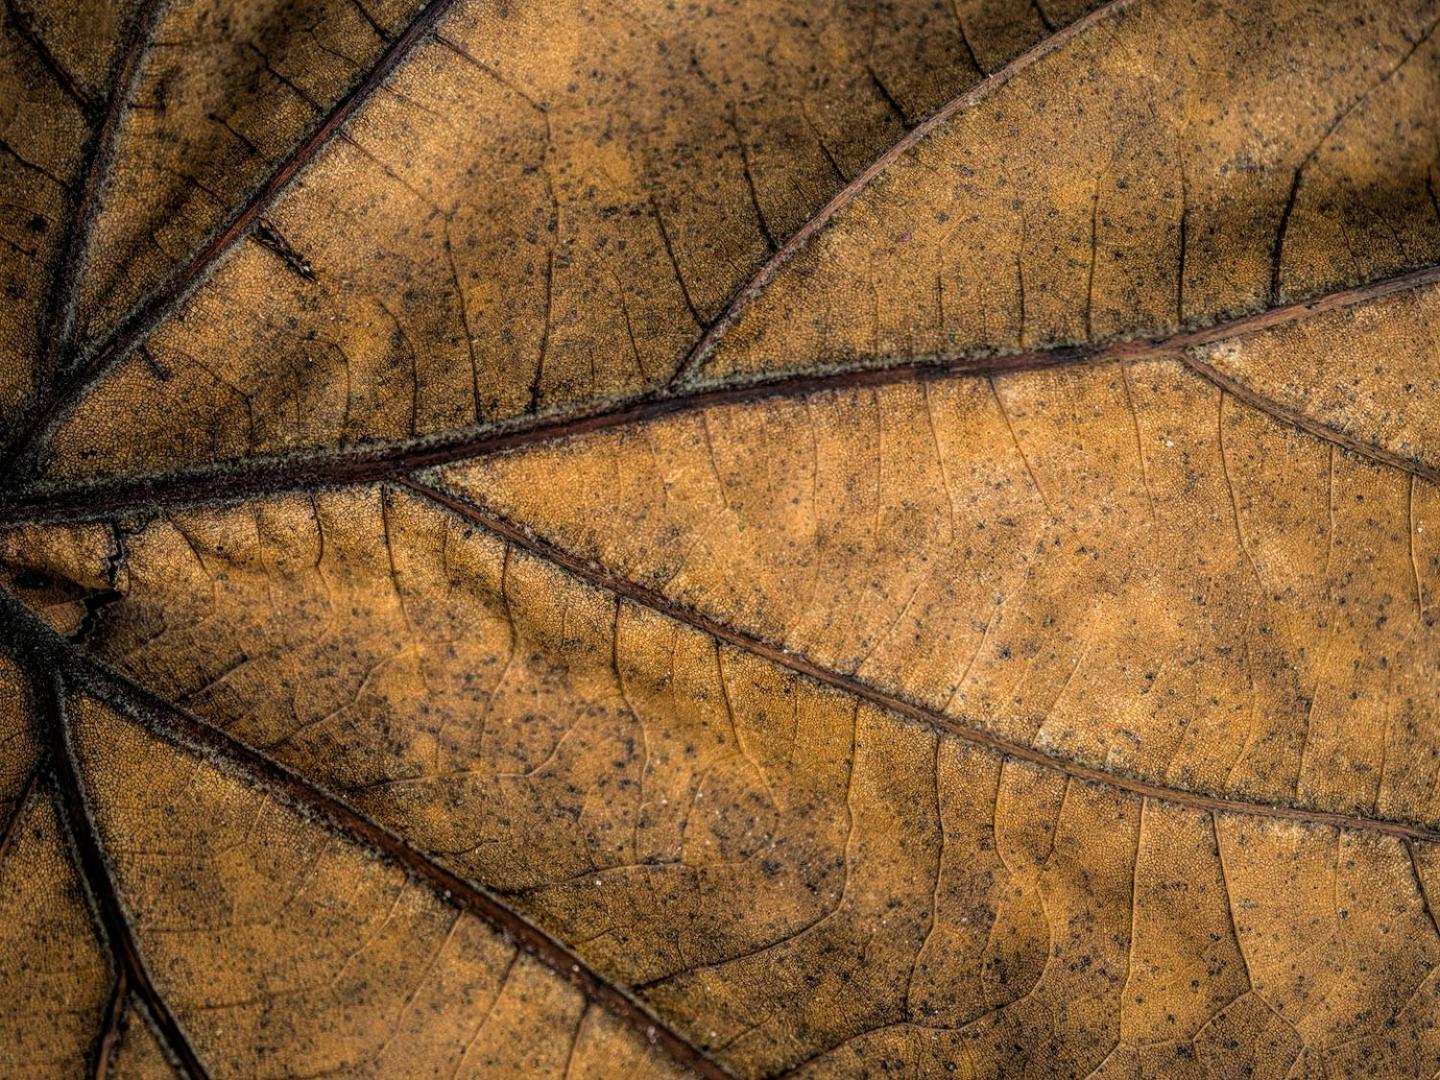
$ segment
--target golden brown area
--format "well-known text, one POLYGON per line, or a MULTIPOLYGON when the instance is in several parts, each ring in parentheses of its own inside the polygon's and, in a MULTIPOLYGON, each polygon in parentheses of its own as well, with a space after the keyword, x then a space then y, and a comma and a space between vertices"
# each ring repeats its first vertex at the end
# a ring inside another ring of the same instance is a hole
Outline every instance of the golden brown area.
POLYGON ((1095 27, 1021 71, 915 145, 813 237, 723 334, 698 373, 705 381, 832 365, 1034 348, 1172 331, 1431 263, 1440 251, 1440 220, 1433 209, 1434 117, 1440 101, 1440 39, 1432 36, 1440 10, 1433 2, 1328 2, 1322 16, 1302 5, 1163 0, 1114 6, 1095 27))
MULTIPOLYGON (((943 1062, 970 1061, 979 1074, 1026 1064, 1080 1077, 1103 1062, 1161 1075, 1284 1075, 1294 1066, 1402 1076, 1428 1053, 1440 943, 1423 897, 1432 844, 1356 828, 1209 811, 1176 783, 1164 799, 1067 777, 1061 744, 1053 764, 1009 761, 934 721, 905 719, 563 573, 407 493, 354 493, 179 513, 130 537, 126 599, 107 609, 106 652, 133 675, 343 797, 464 876, 492 886, 609 977, 635 988, 685 1034, 743 1076, 762 1076, 803 1064, 816 1075, 862 1075, 881 1066, 943 1076, 943 1062)), ((1362 776, 1322 745, 1301 801, 1322 802, 1325 785, 1362 776)), ((1182 704, 1195 692, 1172 675, 1150 692, 1182 704)), ((115 771, 138 754, 108 734, 115 771)), ((300 844, 271 840, 258 846, 287 862, 300 844)), ((1239 741, 1215 719, 1207 747, 1239 741)), ((147 802, 174 807, 165 784, 151 783, 147 802)), ((1157 467, 1157 503, 1177 504, 1157 467)), ((1164 646, 1171 656, 1201 651, 1181 638, 1164 646)), ((125 837, 150 835, 132 820, 125 837)))
POLYGON ((0 19, 0 192, 0 350, 0 418, 6 418, 31 393, 45 345, 45 332, 54 315, 50 280, 65 252, 68 232, 73 228, 73 209, 84 185, 85 148, 95 125, 94 112, 105 96, 97 87, 110 64, 119 28, 133 4, 91 2, 56 5, 11 0, 0 19))
POLYGON ((169 1080, 178 1075, 166 1057, 160 1042, 144 1015, 142 1007, 133 1001, 128 1004, 125 1023, 120 1033, 106 1076, 124 1080, 169 1080))
POLYGON ((1440 263, 1440 9, 1435 0, 895 0, 888 2, 549 0, 141 0, 117 7, 0 1, 0 288, 0 765, 0 1076, 415 1076, 1293 1080, 1440 1075, 1440 487, 1440 263))
POLYGON ((219 230, 262 182, 359 79, 418 5, 410 0, 303 0, 299 3, 276 0, 179 0, 166 6, 120 133, 107 196, 91 242, 90 265, 80 303, 81 331, 93 339, 112 329, 118 318, 188 259, 209 235, 219 230))
POLYGON ((9 836, 36 770, 38 750, 35 726, 25 699, 24 677, 13 661, 0 655, 0 835, 9 836))
POLYGON ((6 1075, 29 1078, 76 1075, 83 1072, 91 1043, 111 993, 112 977, 104 950, 91 923, 79 877, 71 862, 50 789, 37 785, 16 805, 0 837, 0 979, 5 987, 5 1007, 0 1010, 0 1036, 6 1075))
POLYGON ((732 294, 787 236, 912 125, 979 78, 961 31, 980 64, 995 67, 1045 34, 1036 6, 1016 0, 951 7, 947 0, 904 0, 871 10, 840 0, 728 0, 699 14, 693 6, 534 0, 507 4, 462 0, 269 214, 277 230, 314 271, 311 281, 259 244, 241 246, 175 317, 91 393, 58 440, 55 470, 62 475, 144 471, 305 447, 324 448, 432 435, 523 414, 610 399, 661 386, 732 294), (113 438, 120 415, 129 436, 113 438))
POLYGON ((287 1077, 339 1071, 345 1075, 562 1076, 567 1062, 599 1053, 634 1066, 630 1075, 664 1075, 668 1070, 630 1030, 621 1034, 586 1020, 585 997, 476 919, 454 909, 423 884, 195 754, 181 751, 88 697, 71 702, 71 720, 97 827, 154 978, 200 1054, 218 1072, 287 1077))
POLYGON ((446 470, 448 480, 506 517, 685 606, 842 673, 1014 742, 1183 788, 1440 824, 1434 740, 1438 731, 1436 597, 1440 589, 1440 495, 1432 483, 1354 454, 1272 419, 1169 360, 1066 368, 828 393, 748 407, 721 407, 446 470))

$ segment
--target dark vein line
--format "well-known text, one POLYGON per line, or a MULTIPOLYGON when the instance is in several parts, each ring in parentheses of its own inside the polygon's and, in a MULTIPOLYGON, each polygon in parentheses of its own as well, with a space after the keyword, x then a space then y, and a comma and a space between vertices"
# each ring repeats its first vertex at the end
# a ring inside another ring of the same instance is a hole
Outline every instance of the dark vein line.
POLYGON ((49 643, 64 653, 59 659, 80 686, 163 737, 225 764, 299 809, 319 817, 337 831, 401 867, 466 912, 475 915, 640 1034, 648 1044, 659 1046, 700 1078, 726 1080, 729 1072, 668 1026, 642 1002, 589 966, 579 955, 503 903, 492 892, 457 876, 405 841, 299 775, 215 727, 156 696, 83 652, 56 642, 49 643))
POLYGON ((1440 470, 1355 441, 1228 378, 1186 352, 1216 342, 1298 322, 1329 311, 1366 303, 1405 290, 1440 284, 1439 264, 1406 274, 1161 338, 1130 338, 1097 345, 1068 346, 999 354, 962 354, 921 359, 886 367, 845 368, 817 374, 802 373, 702 390, 667 389, 622 401, 601 403, 591 410, 559 415, 526 416, 514 422, 431 440, 396 443, 381 449, 325 451, 285 457, 262 458, 152 476, 57 485, 40 484, 0 500, 0 527, 22 523, 95 520, 159 507, 239 500, 268 494, 371 483, 392 476, 693 411, 791 397, 960 376, 980 377, 1068 365, 1182 358, 1195 372, 1255 408, 1355 453, 1439 483, 1440 470))
POLYGON ((37 396, 44 397, 59 374, 61 365, 67 363, 79 299, 79 287, 87 262, 89 242, 100 213, 101 197, 115 155, 120 129, 166 0, 148 0, 136 13, 127 31, 127 41, 112 70, 112 90, 98 129, 92 135, 82 170, 80 187, 72 206, 63 247, 52 281, 41 323, 44 340, 34 376, 37 396))
POLYGON ((745 180, 749 197, 759 231, 765 240, 770 253, 776 251, 779 245, 771 229, 761 204, 750 161, 745 139, 732 106, 731 122, 736 138, 736 142, 741 162, 743 176, 745 180))
POLYGON ((276 68, 270 56, 250 42, 245 42, 245 49, 256 57, 269 75, 317 113, 323 112, 323 105, 309 94, 291 78, 276 68))
POLYGON ((37 763, 32 769, 29 777, 18 796, 12 813, 0 834, 0 867, 8 856, 18 828, 18 824, 27 806, 38 787, 44 763, 37 763))
MULTIPOLYGON (((969 62, 981 78, 987 77, 989 73, 981 63, 971 43, 965 23, 960 11, 958 0, 951 0, 950 7, 961 44, 969 62)), ((1053 28, 1047 27, 1047 31, 1053 32, 1053 28)))
POLYGON ((909 130, 911 124, 904 109, 874 69, 873 65, 867 65, 867 72, 871 82, 878 95, 896 119, 903 130, 909 130))
MULTIPOLYGON (((538 346, 538 354, 529 388, 529 399, 531 411, 538 409, 543 388, 554 317, 554 300, 555 252, 553 243, 547 248, 544 278, 544 313, 538 346)), ((469 334, 467 321, 467 335, 472 355, 472 380, 474 384, 474 405, 477 422, 482 414, 478 377, 473 365, 474 339, 469 334)), ((457 275, 457 291, 463 308, 463 294, 457 275)))
POLYGON ((1385 85, 1414 55, 1429 39, 1440 25, 1438 18, 1415 40, 1397 62, 1382 74, 1378 80, 1360 93, 1338 113, 1296 166, 1277 228, 1271 251, 1270 303, 1279 304, 1282 294, 1283 253, 1289 226, 1306 170, 1313 164, 1320 151, 1343 123, 1376 91, 1385 85))
POLYGON ((1076 779, 1175 804, 1208 810, 1368 832, 1427 842, 1440 842, 1440 831, 1403 821, 1359 816, 1316 809, 1259 803, 1154 783, 1121 773, 1091 766, 1004 738, 876 687, 856 677, 821 666, 796 653, 730 627, 538 537, 531 532, 446 490, 409 477, 397 483, 594 587, 601 588, 776 665, 925 726, 942 730, 1008 758, 1040 765, 1076 779))
POLYGON ((704 326, 705 322, 694 302, 681 269, 663 216, 653 196, 650 197, 651 210, 665 251, 668 258, 686 306, 697 326, 704 326))
POLYGON ((21 429, 13 443, 13 459, 23 472, 34 470, 39 442, 112 364, 142 342, 201 283, 218 261, 256 222, 295 177, 327 144, 453 5, 454 0, 432 0, 387 47, 362 79, 337 101, 307 139, 289 153, 219 232, 181 268, 170 275, 85 360, 75 363, 71 377, 48 398, 21 429))
POLYGON ((23 168, 36 173, 44 177, 63 192, 70 192, 70 186, 68 182, 44 166, 23 156, 11 145, 0 137, 0 153, 15 161, 23 168))
POLYGON ((834 155, 819 130, 806 112, 801 108, 801 115, 816 141, 817 146, 821 153, 828 163, 836 179, 843 184, 847 182, 845 171, 841 168, 834 155))
POLYGON ((95 103, 80 86, 73 75, 58 58, 36 29, 29 13, 21 11, 14 0, 5 0, 5 6, 9 21, 17 34, 30 48, 40 63, 56 81, 62 89, 81 109, 88 117, 92 117, 96 108, 95 103))
POLYGON ((1294 426, 1326 442, 1364 458, 1421 478, 1431 483, 1440 484, 1440 468, 1402 456, 1383 447, 1361 442, 1344 432, 1329 426, 1299 410, 1261 394, 1202 360, 1191 351, 1179 354, 1187 367, 1219 388, 1247 405, 1276 419, 1294 426))
POLYGON ((351 0, 352 6, 356 9, 378 38, 382 41, 389 41, 389 36, 386 30, 377 20, 361 0, 351 0))
MULTIPOLYGON (((152 980, 112 874, 99 834, 89 809, 63 705, 63 689, 56 665, 45 665, 51 674, 41 677, 35 670, 36 660, 33 656, 27 665, 35 681, 34 698, 44 728, 49 736, 52 765, 62 816, 97 919, 115 959, 115 967, 134 988, 150 1010, 163 1041, 186 1076, 202 1080, 209 1075, 184 1032, 152 980)), ((17 602, 6 598, 7 607, 17 602)))
POLYGON ((1403 842, 1407 859, 1416 890, 1421 902, 1422 909, 1431 927, 1440 939, 1440 923, 1437 919, 1424 883, 1424 879, 1420 873, 1413 845, 1408 840, 1403 842))
MULTIPOLYGON (((719 340, 765 289, 773 277, 891 164, 961 111, 990 96, 1019 74, 1098 22, 1128 6, 1134 0, 1110 0, 1082 18, 1046 38, 952 100, 909 131, 848 184, 773 253, 772 257, 743 285, 679 365, 670 383, 676 385, 688 381, 699 369, 719 340)), ((881 87, 872 70, 871 78, 881 87)))
POLYGON ((1096 265, 1098 258, 1098 210, 1100 199, 1100 181, 1098 177, 1091 202, 1089 256, 1087 272, 1086 303, 1084 318, 1087 342, 1094 342, 1094 285, 1096 265))
POLYGON ((111 998, 107 1006, 102 1025, 97 1033, 90 1057, 92 1080, 104 1080, 110 1070, 114 1055, 121 1039, 121 1027, 125 1014, 125 1007, 128 994, 128 975, 122 966, 116 976, 111 998))
POLYGON ((1305 169, 1319 147, 1318 143, 1294 171, 1271 248, 1269 296, 1272 303, 1278 303, 1282 293, 1282 281, 1284 248, 1288 231, 1289 222, 1296 204, 1305 169))
POLYGON ((1177 256, 1177 272, 1175 302, 1175 317, 1178 325, 1184 325, 1185 317, 1185 283, 1188 237, 1189 208, 1188 183, 1185 171, 1183 156, 1180 156, 1181 210, 1178 221, 1177 256))

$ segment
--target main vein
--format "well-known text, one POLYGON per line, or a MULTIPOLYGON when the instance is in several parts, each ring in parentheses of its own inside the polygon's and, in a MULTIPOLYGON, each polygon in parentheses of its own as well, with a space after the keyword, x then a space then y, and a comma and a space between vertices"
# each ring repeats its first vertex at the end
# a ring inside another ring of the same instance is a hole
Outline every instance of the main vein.
MULTIPOLYGON (((331 108, 307 137, 276 165, 263 182, 210 239, 187 262, 175 270, 108 335, 84 356, 70 359, 67 376, 40 399, 11 442, 7 460, 12 470, 27 472, 34 468, 42 442, 52 428, 114 363, 142 343, 157 326, 187 298, 238 240, 245 236, 300 171, 340 132, 343 126, 415 47, 430 33, 456 0, 430 0, 388 45, 362 77, 331 108)), ((84 261, 78 254, 72 272, 61 281, 60 310, 73 309, 84 261)), ((68 323, 66 335, 52 335, 47 348, 53 351, 69 349, 68 323)))
POLYGON ((1365 303, 1405 290, 1440 283, 1439 264, 1382 280, 1166 336, 1128 338, 1092 346, 1067 346, 1008 353, 932 357, 884 366, 786 374, 769 380, 696 387, 671 387, 561 415, 532 416, 434 439, 401 441, 376 449, 323 450, 281 457, 265 457, 161 474, 65 484, 39 483, 0 498, 0 527, 24 523, 99 520, 135 511, 253 498, 279 493, 364 484, 401 477, 419 469, 483 457, 686 412, 865 387, 875 387, 954 376, 982 376, 1070 365, 1128 362, 1172 358, 1253 407, 1356 454, 1440 484, 1440 469, 1359 441, 1236 382, 1193 355, 1206 344, 1295 323, 1329 311, 1365 303))
MULTIPOLYGON (((221 762, 278 797, 327 823, 330 827, 399 866, 454 905, 479 918, 636 1031, 645 1042, 655 1044, 703 1080, 723 1080, 731 1075, 628 991, 599 972, 565 944, 540 929, 491 892, 463 878, 304 777, 129 680, 80 647, 60 637, 12 597, 0 589, 0 633, 27 668, 48 681, 61 677, 170 741, 221 762)), ((121 965, 164 1029, 168 1041, 191 1075, 204 1076, 203 1066, 151 980, 85 803, 83 778, 75 762, 59 697, 44 703, 66 812, 103 924, 121 965)))
POLYGON ((405 479, 399 483, 414 493, 454 513, 581 580, 700 631, 728 645, 908 719, 941 730, 1010 758, 1033 763, 1084 781, 1101 784, 1140 796, 1203 809, 1369 832, 1422 841, 1440 841, 1440 831, 1410 822, 1354 815, 1302 807, 1256 802, 1156 783, 1093 766, 1011 740, 925 706, 857 678, 813 662, 804 655, 766 641, 710 617, 534 535, 530 531, 443 488, 415 479, 405 479))

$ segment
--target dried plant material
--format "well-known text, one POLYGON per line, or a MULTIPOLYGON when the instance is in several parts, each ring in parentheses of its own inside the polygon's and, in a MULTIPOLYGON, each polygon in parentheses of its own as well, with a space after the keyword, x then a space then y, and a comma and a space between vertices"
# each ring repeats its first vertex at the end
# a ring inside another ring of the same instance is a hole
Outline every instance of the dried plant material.
POLYGON ((0 273, 10 298, 0 353, 0 971, 16 1005, 0 1014, 0 1071, 12 1076, 1093 1077, 1416 1077, 1440 1068, 1440 525, 1440 5, 1418 0, 1217 0, 580 3, 569 0, 184 0, 44 5, 8 0, 2 29, 0 273))

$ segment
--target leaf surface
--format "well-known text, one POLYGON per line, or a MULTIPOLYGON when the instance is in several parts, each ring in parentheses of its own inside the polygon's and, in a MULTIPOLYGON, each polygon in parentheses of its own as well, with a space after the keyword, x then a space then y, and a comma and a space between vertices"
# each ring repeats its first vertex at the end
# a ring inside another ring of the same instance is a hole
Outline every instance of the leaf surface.
POLYGON ((67 400, 79 427, 94 430, 94 415, 122 407, 149 449, 130 461, 106 462, 108 451, 74 448, 85 465, 53 464, 60 473, 102 473, 441 436, 524 416, 635 395, 665 384, 728 299, 774 248, 914 123, 1045 33, 1040 9, 1017 0, 990 0, 971 13, 936 0, 909 0, 879 8, 837 0, 827 5, 730 3, 703 18, 689 6, 656 12, 621 4, 458 4, 435 33, 415 42, 393 76, 313 159, 268 215, 291 257, 252 244, 242 247, 145 339, 145 350, 90 370, 67 400), (266 300, 236 306, 237 294, 266 300))
POLYGON ((74 123, 39 126, 26 105, 9 122, 52 154, 54 238, 6 251, 5 272, 21 284, 0 518, 0 967, 19 990, 0 1055, 16 1074, 726 1076, 1411 1077, 1440 1069, 1440 930, 1430 904, 1440 870, 1440 521, 1437 140, 1440 7, 1418 0, 1372 5, 1119 0, 1090 9, 997 3, 635 5, 445 1, 419 6, 170 4, 83 23, 30 12, 8 8, 15 86, 71 105, 74 123))

